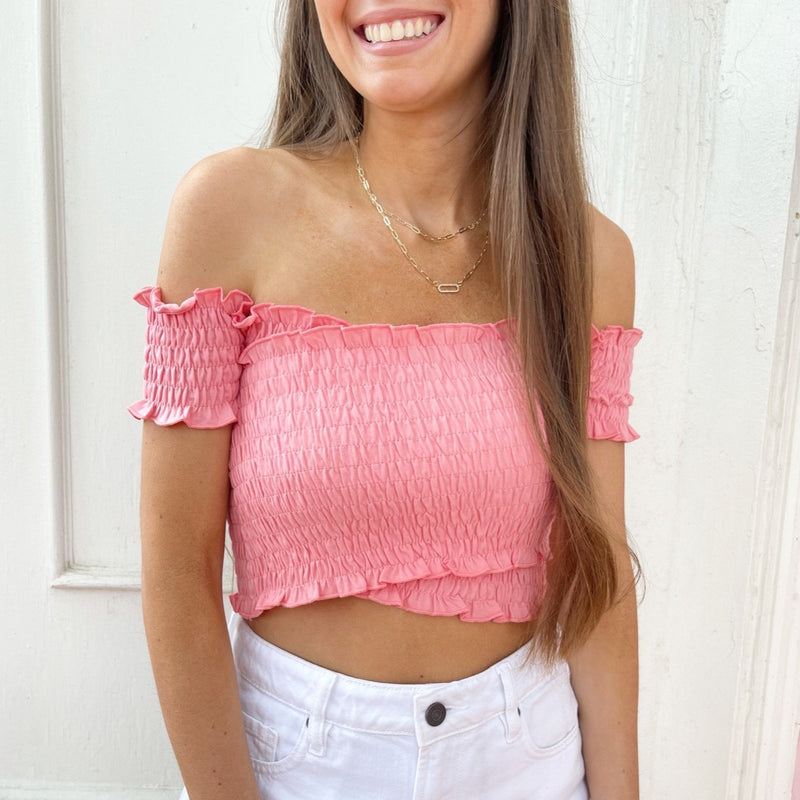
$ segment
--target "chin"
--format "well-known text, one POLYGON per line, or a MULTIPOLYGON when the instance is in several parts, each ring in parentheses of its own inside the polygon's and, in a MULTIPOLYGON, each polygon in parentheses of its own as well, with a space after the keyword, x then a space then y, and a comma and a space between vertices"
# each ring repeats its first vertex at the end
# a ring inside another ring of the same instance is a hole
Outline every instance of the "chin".
POLYGON ((429 86, 421 86, 414 82, 399 85, 396 80, 387 80, 379 85, 370 87, 362 96, 366 106, 370 106, 374 109, 390 113, 419 113, 431 110, 437 106, 436 98, 429 86))

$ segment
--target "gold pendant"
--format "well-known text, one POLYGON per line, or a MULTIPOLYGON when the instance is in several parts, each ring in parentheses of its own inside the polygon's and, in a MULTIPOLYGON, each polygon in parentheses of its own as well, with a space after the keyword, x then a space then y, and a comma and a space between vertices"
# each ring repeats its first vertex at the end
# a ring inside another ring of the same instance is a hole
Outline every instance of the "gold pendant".
POLYGON ((437 283, 437 290, 441 293, 459 293, 461 286, 457 283, 437 283))

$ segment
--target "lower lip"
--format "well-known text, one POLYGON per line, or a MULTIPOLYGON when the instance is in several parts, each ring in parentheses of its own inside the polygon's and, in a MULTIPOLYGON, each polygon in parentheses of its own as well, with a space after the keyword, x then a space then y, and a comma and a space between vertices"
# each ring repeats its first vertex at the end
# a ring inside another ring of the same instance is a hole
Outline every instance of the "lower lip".
POLYGON ((387 42, 376 42, 372 43, 361 37, 358 37, 364 47, 368 53, 380 56, 385 56, 400 55, 413 52, 427 45, 431 40, 435 39, 445 21, 442 21, 431 33, 418 37, 387 42))

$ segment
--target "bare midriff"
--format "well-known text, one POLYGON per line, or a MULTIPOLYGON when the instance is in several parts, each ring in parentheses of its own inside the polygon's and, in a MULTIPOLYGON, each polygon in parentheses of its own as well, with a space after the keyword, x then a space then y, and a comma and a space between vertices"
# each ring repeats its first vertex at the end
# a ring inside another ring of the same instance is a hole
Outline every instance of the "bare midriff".
POLYGON ((365 680, 392 683, 428 683, 458 680, 481 672, 521 647, 527 639, 528 625, 524 623, 502 622, 465 622, 456 617, 439 617, 418 614, 356 597, 325 600, 294 608, 274 608, 247 622, 253 631, 276 646, 305 660, 331 670, 365 680))

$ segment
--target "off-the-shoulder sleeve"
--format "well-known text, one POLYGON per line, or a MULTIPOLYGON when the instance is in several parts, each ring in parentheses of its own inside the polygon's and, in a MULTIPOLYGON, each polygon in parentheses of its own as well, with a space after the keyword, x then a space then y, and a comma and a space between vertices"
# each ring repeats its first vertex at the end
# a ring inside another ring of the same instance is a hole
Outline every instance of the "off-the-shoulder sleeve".
POLYGON ((641 338, 643 332, 637 328, 625 329, 619 326, 610 326, 602 329, 592 328, 591 363, 590 384, 587 415, 588 436, 592 439, 608 439, 621 442, 630 442, 640 437, 628 423, 629 408, 633 399, 630 393, 630 379, 633 362, 633 349, 641 338))
POLYGON ((127 408, 138 419, 150 419, 161 425, 171 425, 182 422, 192 428, 212 428, 224 426, 237 420, 236 402, 241 368, 238 361, 243 345, 244 333, 237 323, 241 323, 252 305, 252 300, 244 292, 233 290, 224 296, 221 288, 197 290, 180 304, 163 303, 160 287, 145 287, 133 297, 136 301, 147 308, 147 329, 144 359, 144 391, 142 399, 127 408))

